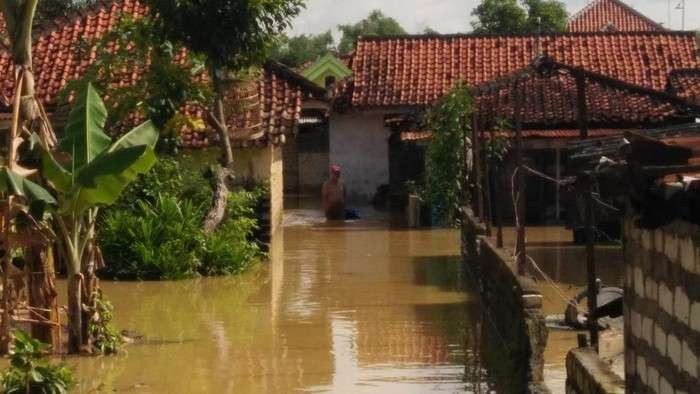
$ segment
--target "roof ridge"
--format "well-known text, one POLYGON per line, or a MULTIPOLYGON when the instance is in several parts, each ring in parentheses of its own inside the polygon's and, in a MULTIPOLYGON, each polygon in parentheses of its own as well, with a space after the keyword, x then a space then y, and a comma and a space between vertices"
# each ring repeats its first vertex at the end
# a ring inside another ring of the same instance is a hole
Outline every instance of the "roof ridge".
POLYGON ((568 23, 575 21, 596 6, 604 2, 611 3, 621 7, 639 17, 650 23, 657 28, 663 31, 672 31, 638 11, 628 4, 621 0, 592 0, 585 6, 580 10, 569 17, 568 23))
POLYGON ((537 34, 538 33, 516 33, 500 34, 478 33, 429 34, 416 34, 394 35, 370 36, 362 36, 358 38, 358 42, 363 41, 380 41, 400 39, 444 39, 467 38, 509 38, 513 37, 534 38, 538 37, 593 36, 609 36, 613 35, 618 36, 645 35, 666 35, 695 36, 695 31, 671 30, 665 29, 661 31, 644 30, 630 31, 616 31, 612 32, 600 31, 559 32, 553 32, 537 34))

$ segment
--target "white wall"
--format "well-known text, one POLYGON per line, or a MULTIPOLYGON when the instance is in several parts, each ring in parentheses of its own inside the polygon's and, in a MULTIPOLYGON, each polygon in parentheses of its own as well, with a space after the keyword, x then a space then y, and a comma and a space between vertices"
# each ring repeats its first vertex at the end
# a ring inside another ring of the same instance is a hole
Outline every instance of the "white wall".
POLYGON ((389 178, 388 139, 390 135, 390 131, 384 127, 384 112, 353 112, 343 114, 332 114, 330 118, 330 136, 329 159, 331 165, 336 164, 341 166, 350 201, 356 203, 368 203, 381 184, 389 184, 389 178))

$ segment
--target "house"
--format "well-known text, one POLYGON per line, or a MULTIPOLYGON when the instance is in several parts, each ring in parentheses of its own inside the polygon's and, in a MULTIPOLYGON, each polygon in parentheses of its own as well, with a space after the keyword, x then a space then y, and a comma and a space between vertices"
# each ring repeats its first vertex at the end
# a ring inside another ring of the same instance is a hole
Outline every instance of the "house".
POLYGON ((617 32, 648 31, 663 31, 667 30, 663 26, 637 11, 625 3, 621 0, 594 0, 578 12, 572 15, 568 21, 567 28, 568 32, 594 32, 598 31, 617 32))
MULTIPOLYGON (((389 153, 394 142, 401 140, 394 125, 411 122, 403 121, 430 106, 460 80, 474 86, 486 83, 527 66, 538 55, 545 55, 557 61, 649 89, 664 90, 668 83, 669 74, 674 70, 698 68, 699 64, 694 34, 690 32, 640 31, 636 32, 595 32, 531 35, 427 35, 361 38, 348 64, 354 77, 337 83, 332 90, 334 111, 330 114, 330 161, 345 167, 345 179, 350 196, 361 203, 369 201, 380 186, 393 184, 389 153)), ((555 149, 563 146, 564 140, 579 136, 575 128, 561 129, 543 122, 528 139, 531 149, 555 149)), ((549 167, 554 167, 556 152, 548 157, 549 167)))
MULTIPOLYGON (((281 65, 269 62, 261 68, 259 73, 247 81, 229 81, 225 99, 225 114, 234 151, 236 178, 241 183, 253 181, 270 183, 271 195, 270 205, 271 233, 281 224, 283 179, 282 164, 282 148, 288 136, 295 133, 305 100, 316 103, 324 100, 325 91, 295 72, 281 65)), ((92 6, 38 26, 34 31, 33 61, 36 95, 51 116, 59 111, 59 93, 71 79, 78 78, 95 58, 95 50, 81 50, 83 42, 95 40, 114 28, 120 19, 125 17, 138 18, 148 14, 148 8, 137 0, 115 0, 111 1, 98 1, 92 6)), ((188 149, 201 149, 217 146, 219 136, 207 128, 199 130, 183 129, 180 134, 182 147, 188 149)), ((0 92, 5 98, 12 97, 14 83, 11 56, 6 47, 0 47, 0 92)), ((189 105, 182 109, 187 115, 203 118, 204 108, 189 105)), ((4 122, 2 115, 12 111, 7 102, 0 106, 0 127, 7 127, 8 121, 6 115, 4 122)), ((139 77, 139 70, 129 70, 122 84, 134 83, 139 77)), ((55 116, 55 126, 61 127, 61 119, 55 116)))
POLYGON ((332 53, 327 53, 311 65, 305 68, 302 74, 304 77, 322 87, 327 87, 336 82, 352 75, 352 72, 342 60, 332 53))

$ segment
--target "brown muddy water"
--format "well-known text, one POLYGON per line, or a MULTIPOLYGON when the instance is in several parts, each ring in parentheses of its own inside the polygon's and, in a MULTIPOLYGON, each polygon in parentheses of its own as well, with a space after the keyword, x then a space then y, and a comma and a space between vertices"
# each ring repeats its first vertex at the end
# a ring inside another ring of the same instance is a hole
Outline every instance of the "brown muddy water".
MULTIPOLYGON (((566 300, 573 298, 587 286, 586 255, 585 246, 573 244, 573 232, 560 226, 543 226, 526 228, 527 253, 555 283, 555 286, 546 281, 541 274, 530 266, 530 273, 538 282, 538 287, 543 296, 543 312, 548 315, 563 314, 566 307, 566 300)), ((568 351, 577 346, 577 335, 586 331, 550 329, 545 355, 545 382, 553 393, 565 393, 566 371, 565 359, 568 351)), ((623 253, 621 246, 614 243, 603 245, 596 245, 595 252, 597 277, 601 279, 604 285, 622 287, 623 253)), ((513 248, 515 244, 515 228, 504 228, 504 245, 508 248, 513 248)), ((618 374, 624 365, 617 365, 613 368, 618 374)))
POLYGON ((75 367, 80 381, 78 392, 191 393, 272 393, 314 392, 351 393, 507 392, 498 386, 509 379, 507 371, 498 371, 499 347, 490 338, 475 296, 465 284, 459 261, 459 236, 456 230, 412 231, 391 227, 383 217, 344 224, 327 224, 312 210, 289 210, 284 233, 273 246, 271 262, 262 264, 257 271, 238 278, 202 279, 177 282, 103 283, 103 288, 115 306, 115 326, 141 333, 145 341, 127 346, 123 354, 113 357, 67 359, 75 367))

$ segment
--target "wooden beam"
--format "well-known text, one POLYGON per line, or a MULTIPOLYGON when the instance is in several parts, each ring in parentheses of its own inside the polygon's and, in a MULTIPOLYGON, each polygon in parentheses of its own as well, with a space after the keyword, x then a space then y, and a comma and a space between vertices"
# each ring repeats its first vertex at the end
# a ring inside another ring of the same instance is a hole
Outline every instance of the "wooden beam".
MULTIPOLYGON (((482 179, 483 184, 483 188, 485 208, 485 217, 486 233, 488 237, 492 236, 492 224, 491 192, 490 174, 488 152, 486 148, 486 139, 484 133, 480 130, 480 136, 482 140, 482 154, 484 171, 484 175, 482 179)), ((493 148, 493 141, 491 141, 491 145, 493 148)))
MULTIPOLYGON (((501 190, 502 184, 502 168, 503 164, 501 163, 496 164, 494 159, 493 171, 491 171, 492 183, 497 191, 495 198, 495 223, 497 227, 496 239, 497 243, 497 247, 502 248, 503 246, 503 217, 502 206, 503 202, 501 190)), ((490 139, 493 147, 494 146, 496 137, 494 128, 490 128, 490 139)))
POLYGON ((584 73, 580 69, 573 72, 576 83, 577 93, 577 120, 581 139, 588 139, 588 116, 586 96, 586 81, 584 73))
POLYGON ((479 137, 478 124, 475 117, 472 116, 472 130, 473 152, 474 176, 475 191, 476 195, 477 209, 477 216, 482 223, 485 219, 484 210, 484 203, 482 185, 481 178, 482 180, 482 171, 481 167, 482 163, 481 156, 482 150, 481 146, 482 142, 479 137))
POLYGON ((587 296, 588 304, 588 328, 590 333, 591 345, 598 352, 599 337, 597 319, 594 317, 597 309, 597 302, 598 288, 595 263, 595 217, 592 179, 588 178, 583 189, 585 196, 585 222, 586 244, 586 258, 588 294, 587 296))
POLYGON ((522 167, 524 163, 523 158, 522 119, 523 96, 522 85, 518 80, 514 84, 515 105, 514 108, 516 144, 515 148, 516 168, 516 174, 517 202, 515 210, 517 232, 516 245, 516 264, 518 274, 523 275, 526 273, 526 264, 527 260, 526 253, 525 217, 525 180, 524 171, 522 167))

